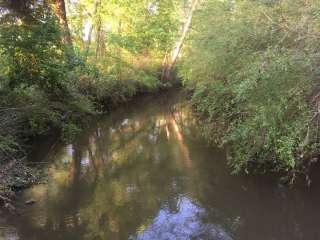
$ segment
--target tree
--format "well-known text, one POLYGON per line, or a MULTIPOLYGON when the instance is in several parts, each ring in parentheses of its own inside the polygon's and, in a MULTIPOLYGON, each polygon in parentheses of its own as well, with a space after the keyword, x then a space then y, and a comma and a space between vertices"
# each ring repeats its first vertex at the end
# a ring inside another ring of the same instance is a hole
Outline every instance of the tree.
MULTIPOLYGON (((100 6, 101 2, 101 0, 95 0, 94 3, 94 7, 92 16, 90 13, 91 17, 91 22, 92 20, 88 34, 88 38, 86 43, 85 56, 85 61, 87 58, 89 53, 92 37, 92 35, 95 23, 94 19, 97 13, 98 7, 100 6)), ((99 24, 99 21, 98 22, 99 24)))
POLYGON ((200 0, 194 0, 191 7, 189 14, 184 24, 182 32, 180 37, 175 48, 172 52, 171 60, 170 57, 168 62, 168 58, 167 53, 165 56, 163 69, 162 74, 162 80, 170 80, 171 76, 171 73, 172 69, 176 63, 177 60, 183 46, 185 39, 190 28, 192 22, 193 14, 199 1, 200 0))
POLYGON ((71 35, 70 30, 68 25, 68 21, 66 12, 66 8, 65 1, 63 0, 51 0, 52 2, 51 4, 56 15, 64 32, 63 35, 63 40, 65 44, 72 48, 73 47, 71 35))

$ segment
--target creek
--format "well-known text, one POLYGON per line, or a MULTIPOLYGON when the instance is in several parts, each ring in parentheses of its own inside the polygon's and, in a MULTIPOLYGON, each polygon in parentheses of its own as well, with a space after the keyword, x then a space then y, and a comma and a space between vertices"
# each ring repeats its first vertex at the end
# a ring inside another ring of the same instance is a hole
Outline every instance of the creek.
POLYGON ((190 240, 194 239, 231 240, 312 240, 320 239, 320 229, 316 219, 320 214, 320 189, 316 183, 311 188, 299 187, 291 188, 283 185, 275 178, 269 175, 259 176, 231 176, 227 163, 225 150, 209 146, 199 134, 197 127, 200 123, 194 117, 185 97, 179 92, 173 91, 156 96, 145 96, 134 101, 93 122, 72 144, 51 143, 43 142, 38 144, 30 157, 33 161, 42 162, 48 174, 48 182, 37 185, 20 193, 18 199, 19 214, 13 215, 2 214, 0 218, 0 239, 45 240, 76 239, 133 240, 190 240), (31 199, 32 204, 26 204, 31 199))

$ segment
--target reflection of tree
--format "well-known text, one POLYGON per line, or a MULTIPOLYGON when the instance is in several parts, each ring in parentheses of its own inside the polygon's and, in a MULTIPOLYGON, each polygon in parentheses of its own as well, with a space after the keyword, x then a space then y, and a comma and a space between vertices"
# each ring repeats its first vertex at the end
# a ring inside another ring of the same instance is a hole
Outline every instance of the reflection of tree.
POLYGON ((128 118, 123 119, 123 113, 100 122, 85 134, 67 151, 63 151, 51 168, 53 179, 47 190, 49 194, 48 202, 44 204, 46 211, 39 213, 47 222, 45 227, 27 225, 31 229, 37 229, 36 233, 44 238, 47 232, 51 232, 53 236, 59 233, 63 236, 68 236, 72 239, 77 239, 83 236, 87 239, 126 239, 147 228, 158 213, 160 209, 164 207, 173 213, 179 213, 179 208, 177 203, 184 188, 184 169, 192 166, 191 159, 182 127, 192 122, 187 110, 179 105, 175 105, 174 114, 170 109, 171 104, 160 104, 161 108, 155 108, 152 104, 141 111, 133 111, 124 115, 128 118))
POLYGON ((183 156, 184 164, 185 162, 186 167, 191 168, 192 166, 189 150, 184 141, 184 138, 181 130, 177 123, 176 118, 175 120, 174 116, 169 116, 169 123, 172 129, 172 131, 176 137, 177 140, 179 145, 180 150, 183 156))
POLYGON ((133 121, 128 121, 128 125, 140 126, 139 128, 133 127, 117 128, 108 138, 119 141, 109 145, 111 148, 112 161, 101 178, 96 187, 92 202, 88 207, 83 209, 82 214, 83 219, 88 219, 88 231, 87 238, 92 239, 98 236, 103 239, 126 239, 138 229, 148 225, 150 220, 157 212, 163 202, 167 202, 168 205, 175 206, 178 204, 170 202, 177 200, 174 193, 179 189, 174 189, 173 182, 179 174, 175 169, 174 162, 170 161, 168 152, 166 148, 164 126, 160 124, 162 117, 158 117, 150 119, 145 119, 138 124, 133 121), (135 137, 131 136, 135 132, 135 137))
POLYGON ((45 239, 49 240, 68 239, 128 239, 129 237, 141 239, 167 239, 166 231, 175 240, 179 235, 182 240, 192 236, 196 239, 219 239, 222 233, 225 240, 234 235, 236 239, 272 239, 279 235, 281 239, 319 239, 319 232, 315 226, 316 222, 313 217, 318 215, 317 203, 320 197, 315 190, 307 193, 302 191, 290 191, 273 183, 256 178, 230 176, 225 163, 225 152, 203 148, 199 139, 192 141, 197 132, 193 127, 194 121, 187 108, 177 103, 172 110, 171 105, 162 103, 155 106, 153 101, 149 106, 143 106, 143 110, 127 110, 113 114, 106 120, 100 121, 73 145, 60 149, 56 154, 56 160, 50 167, 50 182, 45 186, 35 187, 32 198, 36 198, 37 203, 30 213, 20 216, 18 229, 24 239, 45 239))
POLYGON ((70 164, 70 178, 72 183, 74 184, 78 184, 81 173, 81 164, 82 156, 81 151, 78 147, 74 147, 73 149, 72 156, 72 160, 70 164))

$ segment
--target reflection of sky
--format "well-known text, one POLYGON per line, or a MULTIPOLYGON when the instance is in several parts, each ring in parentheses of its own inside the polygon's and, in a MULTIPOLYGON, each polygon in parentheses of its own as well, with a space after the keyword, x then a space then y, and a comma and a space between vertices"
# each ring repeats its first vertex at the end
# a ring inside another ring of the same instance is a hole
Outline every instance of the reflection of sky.
POLYGON ((205 215, 205 210, 195 204, 189 199, 183 196, 178 203, 178 212, 173 212, 168 209, 161 209, 158 214, 153 221, 151 225, 146 228, 143 233, 139 234, 137 237, 138 240, 181 240, 202 239, 225 240, 232 240, 232 237, 227 234, 221 227, 213 224, 204 223, 202 219, 205 215))
POLYGON ((70 144, 66 146, 66 150, 68 155, 71 156, 72 156, 73 152, 74 154, 74 149, 72 144, 70 144))
POLYGON ((123 126, 127 126, 129 122, 129 119, 124 119, 121 124, 123 126))
POLYGON ((85 166, 89 166, 90 162, 89 158, 87 156, 86 158, 82 158, 81 161, 81 165, 85 167, 85 166))
POLYGON ((0 239, 13 240, 18 240, 19 238, 18 234, 15 229, 12 229, 9 227, 7 228, 0 229, 1 230, 0 233, 0 239))

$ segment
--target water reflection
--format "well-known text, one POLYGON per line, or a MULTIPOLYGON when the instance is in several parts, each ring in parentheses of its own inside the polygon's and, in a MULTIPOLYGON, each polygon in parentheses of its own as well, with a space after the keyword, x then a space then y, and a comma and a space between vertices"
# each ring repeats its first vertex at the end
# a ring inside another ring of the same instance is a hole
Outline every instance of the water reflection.
POLYGON ((158 214, 154 219, 152 223, 138 235, 137 240, 164 239, 173 240, 182 239, 216 239, 233 240, 220 226, 213 225, 215 224, 205 223, 206 211, 197 205, 193 203, 190 199, 185 197, 181 197, 177 204, 177 211, 172 211, 166 208, 160 210, 158 214))
POLYGON ((320 211, 318 205, 320 194, 318 189, 302 190, 290 190, 269 178, 230 176, 225 161, 224 151, 207 147, 204 141, 197 135, 196 123, 187 105, 173 92, 158 98, 147 97, 96 122, 72 144, 65 146, 56 146, 46 160, 52 163, 48 165, 49 183, 36 186, 24 193, 20 200, 22 213, 18 216, 8 216, 6 224, 0 222, 0 239, 53 240, 63 239, 146 240, 196 239, 229 240, 233 239, 248 240, 270 240, 320 239, 320 231, 314 218, 320 211), (24 202, 31 198, 37 201, 35 205, 25 207, 24 202))

